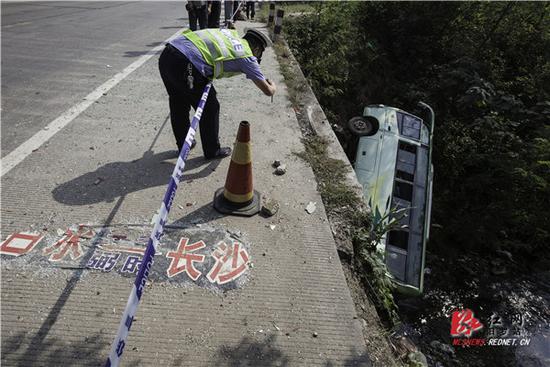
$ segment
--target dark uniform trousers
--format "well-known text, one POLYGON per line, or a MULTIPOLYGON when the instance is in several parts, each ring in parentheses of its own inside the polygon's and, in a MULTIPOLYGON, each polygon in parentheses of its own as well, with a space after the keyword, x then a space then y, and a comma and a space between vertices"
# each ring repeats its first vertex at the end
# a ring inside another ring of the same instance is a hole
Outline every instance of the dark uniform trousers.
MULTIPOLYGON (((182 149, 190 124, 189 115, 191 106, 196 109, 208 80, 196 68, 192 67, 193 84, 191 89, 188 80, 188 64, 192 65, 185 55, 171 45, 167 45, 159 59, 159 68, 161 76, 169 96, 169 101, 171 124, 178 148, 182 149)), ((204 156, 208 158, 214 158, 220 146, 219 141, 219 115, 220 107, 214 87, 212 86, 199 123, 200 133, 204 156)))

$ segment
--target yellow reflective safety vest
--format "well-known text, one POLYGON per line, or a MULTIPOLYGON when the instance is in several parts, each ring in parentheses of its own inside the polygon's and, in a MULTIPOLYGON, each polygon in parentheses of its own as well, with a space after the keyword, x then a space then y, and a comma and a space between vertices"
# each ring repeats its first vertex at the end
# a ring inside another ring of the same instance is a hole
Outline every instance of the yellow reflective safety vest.
POLYGON ((184 30, 183 35, 197 47, 205 60, 213 69, 213 73, 212 80, 236 75, 239 73, 231 72, 224 72, 223 62, 237 59, 250 57, 254 56, 248 43, 245 39, 240 38, 236 30, 224 29, 203 29, 198 31, 184 30))

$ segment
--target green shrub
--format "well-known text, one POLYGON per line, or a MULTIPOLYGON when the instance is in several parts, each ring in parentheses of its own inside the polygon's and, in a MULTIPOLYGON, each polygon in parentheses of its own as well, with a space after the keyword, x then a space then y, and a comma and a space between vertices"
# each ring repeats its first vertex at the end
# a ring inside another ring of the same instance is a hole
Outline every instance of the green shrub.
POLYGON ((331 122, 342 125, 350 118, 360 114, 366 104, 383 103, 415 112, 416 102, 420 99, 430 104, 436 112, 434 155, 435 176, 432 222, 440 225, 439 230, 433 231, 431 247, 453 247, 457 249, 507 249, 526 256, 526 260, 550 254, 545 249, 550 240, 550 98, 549 94, 550 82, 550 35, 549 2, 320 2, 314 4, 315 11, 311 14, 285 20, 286 38, 331 122))

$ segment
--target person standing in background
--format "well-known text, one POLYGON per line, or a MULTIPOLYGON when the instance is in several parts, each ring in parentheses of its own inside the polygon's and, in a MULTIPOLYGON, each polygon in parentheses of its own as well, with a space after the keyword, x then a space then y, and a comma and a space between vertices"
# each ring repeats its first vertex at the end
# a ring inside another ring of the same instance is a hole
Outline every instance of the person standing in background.
POLYGON ((255 16, 255 1, 246 1, 246 15, 249 20, 253 20, 255 16))
POLYGON ((208 11, 207 6, 207 1, 187 1, 186 8, 188 12, 189 24, 189 28, 193 31, 197 30, 197 19, 199 24, 199 29, 205 29, 207 26, 208 11))
POLYGON ((226 26, 227 26, 230 21, 233 14, 233 1, 231 0, 225 0, 224 3, 224 18, 226 26))
POLYGON ((217 0, 219 1, 208 1, 208 28, 220 28, 220 21, 219 23, 221 12, 221 1, 217 0))

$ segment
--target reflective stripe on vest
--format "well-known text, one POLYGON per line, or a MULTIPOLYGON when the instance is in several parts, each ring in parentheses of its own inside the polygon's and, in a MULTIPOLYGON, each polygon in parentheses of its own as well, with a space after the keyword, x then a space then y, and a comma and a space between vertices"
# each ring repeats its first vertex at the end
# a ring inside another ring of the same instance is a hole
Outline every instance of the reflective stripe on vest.
POLYGON ((225 29, 205 29, 194 32, 189 30, 184 31, 183 35, 188 39, 198 48, 205 60, 213 69, 213 73, 212 80, 235 75, 238 73, 224 73, 223 66, 223 62, 241 58, 252 57, 253 55, 249 45, 246 40, 239 38, 237 31, 225 29))

